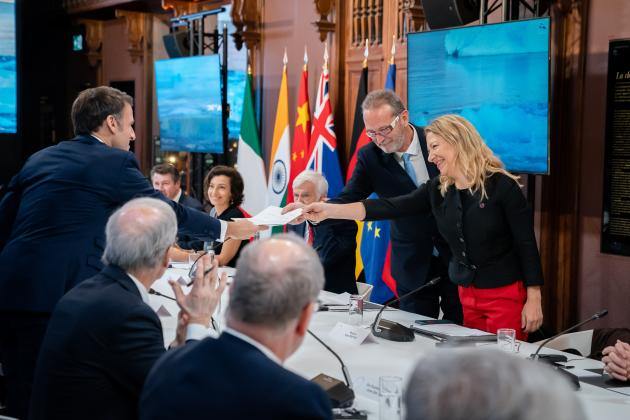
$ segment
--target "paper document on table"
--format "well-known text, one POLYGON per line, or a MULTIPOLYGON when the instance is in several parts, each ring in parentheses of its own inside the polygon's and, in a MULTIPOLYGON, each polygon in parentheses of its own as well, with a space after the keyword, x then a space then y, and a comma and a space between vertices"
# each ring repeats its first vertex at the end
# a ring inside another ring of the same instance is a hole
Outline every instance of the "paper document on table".
POLYGON ((286 225, 294 219, 302 214, 302 209, 296 209, 285 214, 281 214, 283 208, 275 206, 269 206, 262 211, 253 217, 246 219, 256 225, 262 225, 271 226, 286 225))
POLYGON ((423 332, 432 333, 442 336, 459 337, 467 337, 486 336, 491 334, 480 330, 464 327, 454 324, 432 324, 430 325, 414 326, 415 329, 422 330, 423 332))

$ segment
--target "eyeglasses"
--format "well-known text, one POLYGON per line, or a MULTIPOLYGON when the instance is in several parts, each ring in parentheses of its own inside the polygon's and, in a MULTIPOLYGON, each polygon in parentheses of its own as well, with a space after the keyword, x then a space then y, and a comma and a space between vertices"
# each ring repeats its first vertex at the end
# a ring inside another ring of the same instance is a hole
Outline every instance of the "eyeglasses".
POLYGON ((379 135, 382 137, 386 136, 392 132, 396 125, 399 119, 401 114, 398 114, 390 124, 390 125, 378 130, 366 130, 366 135, 371 139, 375 139, 379 135))

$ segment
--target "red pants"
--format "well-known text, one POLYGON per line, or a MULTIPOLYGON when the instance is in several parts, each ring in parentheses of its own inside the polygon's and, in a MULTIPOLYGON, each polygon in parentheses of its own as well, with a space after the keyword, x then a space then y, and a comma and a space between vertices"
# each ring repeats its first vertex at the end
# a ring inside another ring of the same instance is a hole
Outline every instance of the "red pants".
POLYGON ((488 289, 482 289, 471 286, 467 287, 459 286, 459 295, 463 310, 464 326, 489 332, 495 334, 499 328, 510 328, 516 330, 516 339, 527 341, 527 334, 523 332, 521 327, 523 307, 527 297, 526 289, 520 280, 510 285, 488 289))

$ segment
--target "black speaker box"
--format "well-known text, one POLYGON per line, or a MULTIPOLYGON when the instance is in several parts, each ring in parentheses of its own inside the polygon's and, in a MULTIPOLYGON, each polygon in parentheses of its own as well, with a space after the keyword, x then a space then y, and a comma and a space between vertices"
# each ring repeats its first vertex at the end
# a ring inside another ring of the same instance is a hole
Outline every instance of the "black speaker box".
POLYGON ((478 0, 422 0, 423 7, 428 25, 432 29, 438 29, 464 25, 479 19, 480 8, 480 4, 478 0))
POLYGON ((190 54, 190 45, 188 36, 188 32, 182 31, 180 32, 176 32, 169 34, 163 36, 163 40, 165 48, 170 58, 175 58, 189 56, 190 54))

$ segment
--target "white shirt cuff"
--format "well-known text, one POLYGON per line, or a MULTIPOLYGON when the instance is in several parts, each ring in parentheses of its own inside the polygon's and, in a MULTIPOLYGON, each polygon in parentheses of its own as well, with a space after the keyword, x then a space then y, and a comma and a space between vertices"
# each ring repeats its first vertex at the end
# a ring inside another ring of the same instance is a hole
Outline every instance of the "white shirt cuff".
POLYGON ((208 331, 206 327, 201 324, 192 323, 187 326, 186 335, 186 341, 193 340, 202 340, 208 336, 208 331))
POLYGON ((225 240, 226 235, 228 226, 228 222, 227 222, 223 220, 219 220, 221 225, 221 229, 220 236, 217 240, 220 242, 224 242, 225 240))

